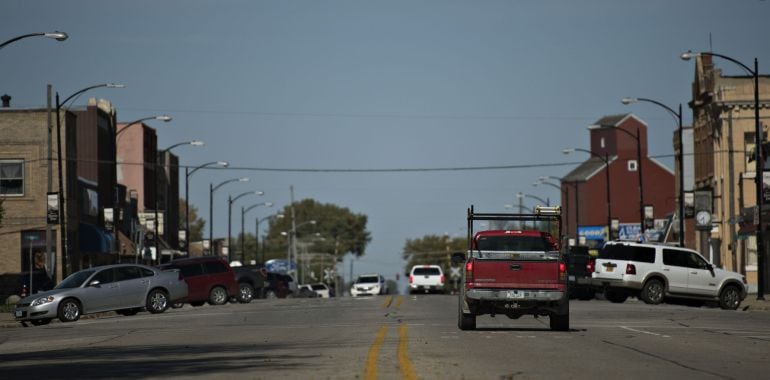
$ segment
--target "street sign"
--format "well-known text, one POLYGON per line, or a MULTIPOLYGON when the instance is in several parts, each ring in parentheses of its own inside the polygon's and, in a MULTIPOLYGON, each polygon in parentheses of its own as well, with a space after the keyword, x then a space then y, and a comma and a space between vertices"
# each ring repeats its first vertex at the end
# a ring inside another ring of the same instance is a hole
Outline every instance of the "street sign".
POLYGON ((460 269, 462 268, 458 267, 450 267, 450 277, 453 279, 459 279, 461 276, 460 269))
POLYGON ((47 193, 47 225, 54 225, 59 224, 59 196, 57 192, 47 193))

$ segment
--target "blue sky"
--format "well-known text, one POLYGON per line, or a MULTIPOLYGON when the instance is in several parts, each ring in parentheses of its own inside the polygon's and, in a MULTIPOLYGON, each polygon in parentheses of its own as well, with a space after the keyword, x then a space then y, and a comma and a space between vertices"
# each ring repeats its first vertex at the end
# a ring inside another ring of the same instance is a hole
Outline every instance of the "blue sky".
MULTIPOLYGON (((400 255, 405 240, 429 234, 464 234, 466 208, 473 203, 478 210, 498 212, 520 192, 556 199, 556 188, 530 185, 541 175, 563 176, 585 157, 561 155, 562 147, 588 147, 587 126, 607 114, 633 112, 649 124, 650 153, 671 167, 673 120, 662 110, 650 105, 623 106, 619 99, 628 96, 652 98, 674 107, 683 102, 687 124, 692 118, 688 107, 694 64, 678 59, 680 52, 709 50, 730 56, 750 65, 757 56, 762 74, 770 74, 770 41, 767 28, 770 0, 510 1, 391 0, 387 1, 31 1, 7 0, 0 3, 0 41, 31 32, 63 30, 71 37, 62 43, 40 38, 21 41, 0 50, 0 93, 11 94, 14 107, 44 106, 46 83, 64 96, 95 83, 114 82, 127 84, 126 89, 101 89, 88 94, 112 101, 122 122, 158 114, 173 115, 172 123, 149 123, 158 129, 160 148, 191 139, 203 139, 205 148, 175 148, 183 166, 224 159, 242 170, 202 171, 192 177, 191 202, 208 216, 208 185, 244 175, 252 182, 227 185, 216 193, 215 228, 220 236, 226 229, 226 196, 252 190, 266 191, 262 199, 242 197, 238 206, 270 201, 281 207, 289 202, 289 185, 294 185, 296 199, 312 198, 368 215, 372 241, 365 256, 354 263, 354 273, 381 272, 388 278, 404 270, 400 255), (351 173, 315 173, 263 171, 254 169, 401 169, 498 166, 524 166, 505 170, 351 173)), ((742 75, 734 65, 716 61, 727 74, 742 75)), ((249 215, 265 216, 270 209, 258 208, 249 215)), ((253 217, 246 230, 254 230, 253 217)), ((348 260, 339 269, 349 270, 348 260)))

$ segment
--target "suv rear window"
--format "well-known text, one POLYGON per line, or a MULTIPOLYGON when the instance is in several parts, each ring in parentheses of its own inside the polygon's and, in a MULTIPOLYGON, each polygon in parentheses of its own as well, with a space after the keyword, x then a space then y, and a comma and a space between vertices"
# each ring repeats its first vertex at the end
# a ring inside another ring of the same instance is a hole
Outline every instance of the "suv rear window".
POLYGON ((434 267, 430 267, 426 268, 422 267, 418 267, 413 269, 413 275, 441 275, 441 273, 439 269, 434 267))
POLYGON ((633 261, 651 263, 655 263, 655 248, 649 247, 643 247, 619 244, 607 244, 599 253, 598 258, 603 259, 633 261))

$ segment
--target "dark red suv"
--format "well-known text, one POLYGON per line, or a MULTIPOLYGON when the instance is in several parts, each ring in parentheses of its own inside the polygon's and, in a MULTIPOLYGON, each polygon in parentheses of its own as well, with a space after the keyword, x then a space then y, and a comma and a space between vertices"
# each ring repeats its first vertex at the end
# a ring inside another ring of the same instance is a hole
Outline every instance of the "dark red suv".
POLYGON ((211 256, 209 257, 203 257, 180 259, 175 260, 162 266, 163 269, 179 269, 188 286, 188 296, 186 300, 193 306, 200 306, 207 302, 212 305, 221 305, 227 303, 230 298, 238 296, 239 288, 234 271, 223 258, 211 256))

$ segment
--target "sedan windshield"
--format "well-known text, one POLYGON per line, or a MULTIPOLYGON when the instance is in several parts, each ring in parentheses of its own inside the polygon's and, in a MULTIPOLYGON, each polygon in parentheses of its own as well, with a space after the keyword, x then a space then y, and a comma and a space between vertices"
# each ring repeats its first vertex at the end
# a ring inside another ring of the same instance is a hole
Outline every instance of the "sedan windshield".
POLYGON ((58 289, 76 288, 81 286, 96 270, 84 270, 75 273, 69 276, 54 288, 58 289))
POLYGON ((377 283, 379 282, 379 278, 376 276, 367 276, 365 277, 359 277, 359 280, 358 278, 357 283, 377 283))

